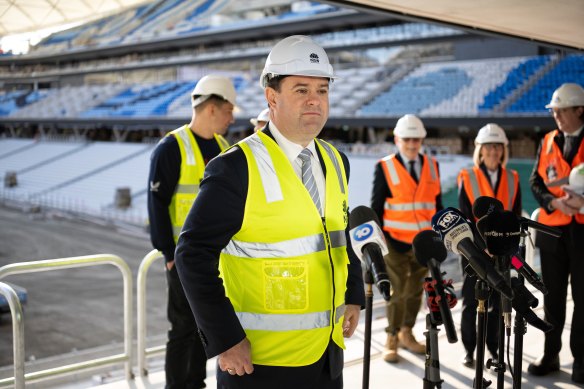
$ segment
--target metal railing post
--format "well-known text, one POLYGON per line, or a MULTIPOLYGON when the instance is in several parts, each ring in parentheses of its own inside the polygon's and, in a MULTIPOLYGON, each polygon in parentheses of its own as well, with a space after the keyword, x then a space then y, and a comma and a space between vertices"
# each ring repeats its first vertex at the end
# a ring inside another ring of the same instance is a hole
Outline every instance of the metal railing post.
MULTIPOLYGON (((106 357, 77 363, 27 374, 25 374, 25 381, 39 381, 45 378, 69 373, 90 368, 124 362, 126 377, 129 381, 134 378, 131 367, 132 359, 132 345, 133 315, 132 298, 133 280, 131 270, 125 261, 118 256, 109 254, 94 255, 64 258, 8 264, 0 268, 0 279, 12 274, 21 274, 93 266, 104 264, 111 264, 115 266, 121 271, 123 279, 124 299, 124 353, 106 357)), ((0 386, 15 383, 15 377, 0 380, 0 386)))
POLYGON ((137 278, 137 346, 138 374, 145 377, 148 373, 147 368, 147 356, 150 355, 159 353, 165 350, 165 346, 159 346, 151 348, 146 348, 146 335, 147 331, 146 324, 146 291, 147 277, 148 271, 153 262, 163 257, 162 253, 157 250, 152 250, 143 258, 139 267, 137 278))
POLYGON ((0 294, 4 296, 8 302, 12 317, 13 337, 13 353, 14 375, 14 389, 25 389, 24 364, 25 357, 24 352, 24 329, 22 305, 21 304, 17 294, 12 287, 7 284, 0 282, 0 294))

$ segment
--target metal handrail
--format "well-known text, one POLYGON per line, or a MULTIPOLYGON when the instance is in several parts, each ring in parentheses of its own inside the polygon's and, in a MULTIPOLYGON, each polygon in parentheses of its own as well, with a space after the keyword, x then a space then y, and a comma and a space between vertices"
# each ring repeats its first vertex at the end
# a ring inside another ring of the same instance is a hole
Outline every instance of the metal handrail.
POLYGON ((21 304, 17 294, 10 285, 0 282, 0 294, 4 296, 8 302, 12 317, 13 329, 13 352, 14 374, 14 389, 24 389, 25 385, 24 366, 24 329, 22 305, 21 304))
MULTIPOLYGON (((133 325, 132 304, 132 273, 126 262, 118 256, 109 254, 92 255, 8 264, 0 268, 0 279, 12 274, 21 274, 92 266, 104 264, 112 264, 122 272, 124 289, 124 353, 44 370, 23 375, 26 382, 40 381, 47 378, 96 367, 110 365, 121 362, 125 362, 125 373, 128 380, 134 379, 131 368, 132 354, 132 329, 133 325)), ((20 364, 24 367, 24 330, 14 340, 15 346, 19 348, 18 352, 15 351, 15 358, 18 354, 18 360, 15 359, 15 365, 20 364)), ((0 380, 0 386, 13 385, 18 378, 14 377, 0 380)))
POLYGON ((137 278, 137 346, 138 374, 143 377, 148 375, 147 366, 147 357, 152 355, 159 354, 165 351, 166 345, 157 346, 149 348, 146 348, 146 335, 147 331, 146 324, 146 292, 147 274, 149 269, 153 262, 163 257, 162 253, 157 250, 152 250, 143 258, 139 267, 137 278))

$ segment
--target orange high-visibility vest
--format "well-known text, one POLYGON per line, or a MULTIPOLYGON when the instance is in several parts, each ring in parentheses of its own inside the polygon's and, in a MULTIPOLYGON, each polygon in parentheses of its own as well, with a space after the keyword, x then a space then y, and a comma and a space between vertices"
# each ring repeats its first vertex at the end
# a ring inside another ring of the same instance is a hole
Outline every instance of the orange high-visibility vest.
MULTIPOLYGON (((584 162, 584 142, 581 142, 577 153, 573 160, 571 165, 564 159, 562 151, 554 141, 554 137, 558 134, 559 130, 555 130, 550 132, 544 137, 539 157, 538 171, 539 175, 543 178, 545 183, 548 183, 564 177, 568 177, 572 168, 584 162)), ((572 217, 563 213, 558 210, 549 213, 541 207, 538 218, 538 222, 552 226, 560 226, 570 224, 572 217)), ((561 197, 566 194, 561 187, 548 187, 548 189, 555 197, 561 197)), ((584 214, 580 213, 574 216, 579 224, 584 224, 584 214)))
POLYGON ((473 168, 463 169, 461 170, 457 179, 459 188, 463 183, 468 199, 472 205, 479 196, 488 196, 498 199, 503 205, 505 210, 512 211, 518 190, 519 180, 518 173, 514 170, 502 167, 500 176, 498 189, 496 195, 490 183, 490 179, 485 174, 480 167, 474 166, 473 168))
POLYGON ((394 239, 411 244, 416 234, 422 230, 431 229, 431 220, 436 211, 436 198, 441 190, 437 164, 435 159, 424 155, 419 182, 416 183, 404 166, 397 160, 394 153, 380 160, 388 186, 392 194, 392 198, 387 197, 384 207, 383 228, 394 239))

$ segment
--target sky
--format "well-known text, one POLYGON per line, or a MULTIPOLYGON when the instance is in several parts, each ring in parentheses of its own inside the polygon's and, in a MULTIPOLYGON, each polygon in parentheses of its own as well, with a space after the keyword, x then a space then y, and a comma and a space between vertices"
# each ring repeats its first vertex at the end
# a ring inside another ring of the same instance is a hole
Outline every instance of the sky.
POLYGON ((14 54, 25 54, 29 51, 30 47, 35 45, 43 39, 53 33, 75 27, 81 23, 77 22, 53 27, 31 32, 11 35, 0 38, 0 47, 5 54, 10 51, 14 54))

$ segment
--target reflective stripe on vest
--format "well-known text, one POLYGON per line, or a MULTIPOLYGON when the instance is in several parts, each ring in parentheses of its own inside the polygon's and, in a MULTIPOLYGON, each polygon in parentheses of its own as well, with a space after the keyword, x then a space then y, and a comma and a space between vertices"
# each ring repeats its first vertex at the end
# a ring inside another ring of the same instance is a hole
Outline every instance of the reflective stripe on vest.
POLYGON ((388 204, 387 201, 384 205, 384 209, 390 210, 405 211, 411 211, 425 209, 430 210, 435 208, 435 203, 427 202, 415 202, 411 203, 393 204, 388 204))
POLYGON ((283 196, 280 184, 276 173, 273 168, 273 163, 265 145, 258 137, 249 137, 247 143, 256 157, 255 159, 256 165, 259 171, 266 197, 266 202, 270 203, 283 200, 283 196))
MULTIPOLYGON (((276 331, 284 331, 309 330, 319 328, 325 328, 330 325, 331 317, 331 311, 325 311, 299 315, 277 314, 258 314, 246 312, 236 312, 236 315, 244 329, 253 330, 276 331)), ((336 313, 337 323, 344 314, 346 307, 344 304, 336 308, 336 313)))
MULTIPOLYGON (((273 243, 243 242, 232 239, 223 250, 224 253, 243 258, 279 258, 294 257, 318 252, 326 249, 326 243, 323 234, 314 235, 290 240, 273 243)), ((345 231, 331 231, 329 234, 332 248, 334 248, 346 246, 346 238, 345 231)))

